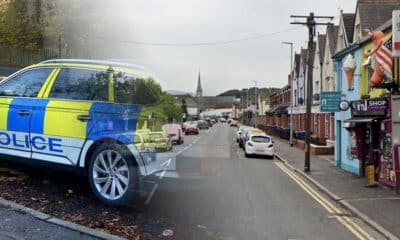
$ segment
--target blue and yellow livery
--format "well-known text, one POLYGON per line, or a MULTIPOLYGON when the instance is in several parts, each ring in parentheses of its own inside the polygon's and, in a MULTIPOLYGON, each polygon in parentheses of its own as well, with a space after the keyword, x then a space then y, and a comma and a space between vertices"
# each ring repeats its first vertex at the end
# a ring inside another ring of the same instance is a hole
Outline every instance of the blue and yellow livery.
POLYGON ((156 104, 157 96, 151 88, 146 88, 148 76, 145 72, 130 65, 113 62, 81 60, 50 60, 23 69, 12 75, 0 83, 0 156, 4 158, 16 157, 33 161, 43 161, 85 169, 88 173, 90 184, 95 195, 102 201, 111 205, 119 205, 126 204, 135 196, 134 192, 138 185, 138 179, 159 170, 153 166, 161 165, 153 161, 154 149, 151 142, 146 142, 146 134, 148 130, 138 130, 137 126, 146 126, 148 117, 142 115, 146 106, 156 104))

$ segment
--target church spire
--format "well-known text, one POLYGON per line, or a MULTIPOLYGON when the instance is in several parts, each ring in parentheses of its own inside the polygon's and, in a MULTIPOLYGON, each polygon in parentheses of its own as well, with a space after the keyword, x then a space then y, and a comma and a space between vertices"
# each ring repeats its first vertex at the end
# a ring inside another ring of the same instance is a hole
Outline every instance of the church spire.
POLYGON ((197 85, 196 94, 197 97, 202 97, 203 95, 203 90, 201 85, 201 81, 200 70, 198 76, 198 81, 197 85))

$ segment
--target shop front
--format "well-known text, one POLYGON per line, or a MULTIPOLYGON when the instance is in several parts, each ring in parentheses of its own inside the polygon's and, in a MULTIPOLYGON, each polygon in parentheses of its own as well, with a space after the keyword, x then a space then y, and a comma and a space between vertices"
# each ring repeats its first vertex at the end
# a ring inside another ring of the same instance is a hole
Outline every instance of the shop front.
POLYGON ((344 127, 350 132, 351 142, 350 154, 353 159, 357 159, 359 162, 359 171, 360 176, 366 176, 366 168, 375 182, 376 180, 384 184, 395 187, 396 177, 395 171, 395 166, 392 155, 392 124, 390 106, 391 102, 389 97, 382 97, 371 99, 359 100, 351 102, 351 118, 344 121, 345 122, 344 127))

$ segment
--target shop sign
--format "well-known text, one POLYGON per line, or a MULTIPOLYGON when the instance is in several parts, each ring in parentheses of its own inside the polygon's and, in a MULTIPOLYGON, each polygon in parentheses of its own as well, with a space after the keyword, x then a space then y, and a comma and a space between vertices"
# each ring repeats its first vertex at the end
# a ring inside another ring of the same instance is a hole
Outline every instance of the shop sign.
POLYGON ((387 111, 386 112, 388 105, 388 100, 384 98, 381 98, 377 99, 369 99, 357 101, 353 101, 351 104, 352 110, 352 115, 355 116, 385 116, 387 111))

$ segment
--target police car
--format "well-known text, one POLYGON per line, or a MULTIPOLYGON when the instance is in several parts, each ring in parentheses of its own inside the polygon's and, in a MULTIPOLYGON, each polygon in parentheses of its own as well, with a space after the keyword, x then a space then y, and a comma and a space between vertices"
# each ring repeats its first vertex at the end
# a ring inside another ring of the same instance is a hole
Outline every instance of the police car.
POLYGON ((145 157, 148 152, 145 148, 138 148, 135 144, 135 138, 141 119, 147 119, 147 116, 142 116, 143 110, 153 97, 148 94, 144 97, 131 89, 146 93, 145 83, 149 75, 139 68, 127 64, 104 61, 76 60, 60 60, 45 61, 18 71, 0 83, 0 159, 22 160, 28 163, 44 163, 48 165, 54 164, 66 166, 85 171, 88 175, 91 188, 97 198, 107 204, 115 206, 129 204, 137 194, 143 177, 162 170, 154 158, 145 157))

